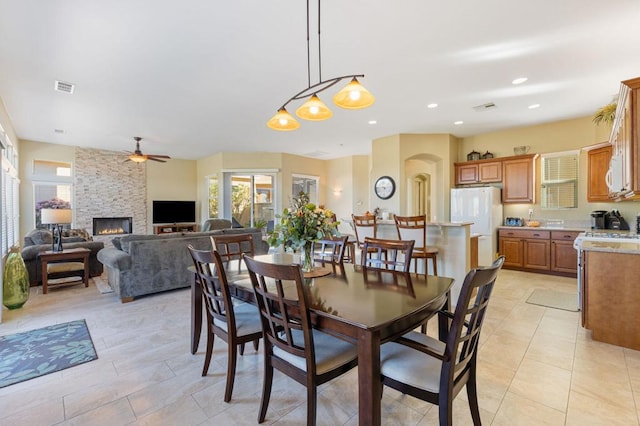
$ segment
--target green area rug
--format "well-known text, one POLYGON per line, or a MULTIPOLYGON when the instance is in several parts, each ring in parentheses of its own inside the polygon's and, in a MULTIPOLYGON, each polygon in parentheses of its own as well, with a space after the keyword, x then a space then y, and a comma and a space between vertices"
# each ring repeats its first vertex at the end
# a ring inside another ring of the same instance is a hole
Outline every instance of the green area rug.
POLYGON ((85 320, 78 320, 25 332, 8 335, 0 337, 0 388, 41 376, 94 360, 98 358, 86 324, 85 320))
POLYGON ((544 289, 535 289, 526 301, 526 303, 538 305, 552 308, 565 310, 574 312, 578 310, 578 298, 576 293, 567 293, 554 290, 544 289))

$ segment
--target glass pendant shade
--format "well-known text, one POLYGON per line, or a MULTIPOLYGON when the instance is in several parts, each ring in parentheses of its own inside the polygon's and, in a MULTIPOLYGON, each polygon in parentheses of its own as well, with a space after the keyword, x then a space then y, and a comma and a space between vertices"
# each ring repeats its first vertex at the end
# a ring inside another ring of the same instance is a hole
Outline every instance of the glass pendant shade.
POLYGON ((268 127, 274 130, 283 131, 291 131, 297 129, 300 125, 295 119, 285 108, 281 108, 267 123, 268 127))
POLYGON ((375 101, 375 97, 365 88, 358 82, 357 78, 354 77, 351 82, 337 93, 333 98, 334 103, 341 108, 350 109, 359 109, 371 106, 375 101))
POLYGON ((300 118, 307 120, 314 121, 320 121, 325 120, 331 118, 333 114, 331 110, 318 98, 316 94, 313 94, 301 107, 296 110, 296 115, 300 118))

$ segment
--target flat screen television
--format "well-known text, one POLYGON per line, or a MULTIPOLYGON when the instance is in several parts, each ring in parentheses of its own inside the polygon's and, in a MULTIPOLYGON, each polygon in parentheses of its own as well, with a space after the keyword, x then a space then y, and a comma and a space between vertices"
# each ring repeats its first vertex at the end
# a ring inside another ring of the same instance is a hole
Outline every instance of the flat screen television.
POLYGON ((152 207, 152 218, 153 224, 186 223, 196 223, 196 201, 164 201, 154 200, 152 207))

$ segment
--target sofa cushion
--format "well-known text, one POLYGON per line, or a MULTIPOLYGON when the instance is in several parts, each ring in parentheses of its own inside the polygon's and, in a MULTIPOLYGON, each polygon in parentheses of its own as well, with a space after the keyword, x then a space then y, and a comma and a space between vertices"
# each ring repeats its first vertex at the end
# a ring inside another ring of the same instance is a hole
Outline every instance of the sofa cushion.
POLYGON ((63 237, 80 237, 85 241, 93 241, 92 237, 86 229, 66 229, 62 231, 63 237))
POLYGON ((136 234, 132 234, 123 236, 120 240, 121 249, 127 253, 130 253, 130 241, 151 240, 158 240, 176 238, 183 236, 181 233, 168 233, 166 234, 160 234, 158 235, 154 234, 148 235, 136 234))

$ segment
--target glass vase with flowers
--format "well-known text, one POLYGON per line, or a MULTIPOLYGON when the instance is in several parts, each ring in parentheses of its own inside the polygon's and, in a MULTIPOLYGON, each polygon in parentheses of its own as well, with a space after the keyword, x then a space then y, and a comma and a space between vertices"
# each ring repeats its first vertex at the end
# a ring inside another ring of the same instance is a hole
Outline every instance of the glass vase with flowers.
POLYGON ((309 195, 301 191, 297 196, 292 198, 290 207, 284 209, 282 215, 276 215, 280 222, 268 236, 267 241, 271 247, 283 246, 285 250, 291 250, 295 253, 301 253, 301 266, 304 271, 311 271, 313 264, 312 247, 314 241, 339 234, 337 229, 339 222, 335 221, 335 216, 331 210, 320 208, 309 201, 309 195))

